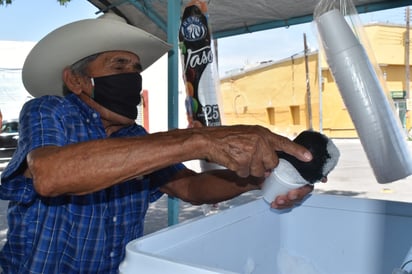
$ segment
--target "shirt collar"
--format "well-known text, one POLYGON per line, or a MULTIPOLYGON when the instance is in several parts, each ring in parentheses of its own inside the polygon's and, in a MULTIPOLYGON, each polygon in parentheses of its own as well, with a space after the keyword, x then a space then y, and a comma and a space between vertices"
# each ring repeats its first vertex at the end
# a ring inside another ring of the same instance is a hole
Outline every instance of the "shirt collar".
POLYGON ((78 107, 82 115, 86 117, 91 120, 96 121, 100 121, 101 123, 100 115, 99 113, 88 105, 82 100, 81 101, 80 97, 75 94, 71 93, 71 94, 65 96, 66 100, 70 101, 70 102, 78 107))

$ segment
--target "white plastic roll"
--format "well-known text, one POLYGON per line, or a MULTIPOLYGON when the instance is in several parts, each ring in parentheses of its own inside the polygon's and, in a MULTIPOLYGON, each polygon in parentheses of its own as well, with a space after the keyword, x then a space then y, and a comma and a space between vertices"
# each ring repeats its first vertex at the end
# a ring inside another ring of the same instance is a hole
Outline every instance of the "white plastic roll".
POLYGON ((412 173, 412 162, 408 147, 400 125, 400 121, 395 116, 385 94, 378 77, 363 47, 345 20, 339 10, 331 10, 316 18, 317 27, 324 48, 328 63, 340 92, 351 117, 376 178, 379 183, 387 183, 407 177, 412 173))

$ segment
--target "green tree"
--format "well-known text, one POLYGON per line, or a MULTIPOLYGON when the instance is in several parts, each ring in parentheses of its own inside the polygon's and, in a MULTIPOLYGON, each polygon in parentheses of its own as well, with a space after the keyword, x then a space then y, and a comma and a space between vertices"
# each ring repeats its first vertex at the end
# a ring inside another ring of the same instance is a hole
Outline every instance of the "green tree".
MULTIPOLYGON (((5 5, 12 4, 12 0, 0 0, 0 6, 3 5, 5 5)), ((69 2, 71 1, 69 0, 58 0, 56 1, 60 3, 60 5, 65 5, 69 2)))

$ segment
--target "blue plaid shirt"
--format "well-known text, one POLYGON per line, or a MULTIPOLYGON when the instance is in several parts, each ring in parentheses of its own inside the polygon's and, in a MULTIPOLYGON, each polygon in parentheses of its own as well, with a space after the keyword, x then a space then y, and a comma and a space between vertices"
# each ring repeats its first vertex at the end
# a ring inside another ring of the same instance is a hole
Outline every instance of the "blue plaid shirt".
MULTIPOLYGON (((0 190, 0 199, 9 200, 7 241, 0 255, 0 262, 5 273, 117 273, 118 267, 125 254, 125 245, 130 241, 143 235, 144 218, 149 204, 162 196, 158 186, 164 184, 180 170, 185 167, 181 164, 171 166, 139 179, 131 180, 91 194, 78 196, 68 195, 52 198, 39 196, 35 191, 32 179, 25 178, 22 173, 26 167, 26 156, 31 150, 45 146, 60 146, 97 139, 107 138, 99 114, 89 107, 75 95, 69 95, 65 97, 47 96, 34 99, 25 104, 20 115, 20 131, 18 148, 13 158, 2 174, 0 190)), ((143 128, 136 124, 118 131, 110 137, 137 136, 148 134, 143 128)))

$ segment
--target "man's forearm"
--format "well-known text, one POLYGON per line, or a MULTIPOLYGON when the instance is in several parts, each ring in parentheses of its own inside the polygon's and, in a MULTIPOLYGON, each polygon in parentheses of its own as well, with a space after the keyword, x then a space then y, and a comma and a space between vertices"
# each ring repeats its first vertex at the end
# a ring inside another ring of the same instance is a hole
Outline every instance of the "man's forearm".
POLYGON ((208 204, 215 203, 231 199, 243 193, 253 190, 259 189, 265 178, 248 177, 246 178, 240 178, 233 172, 229 170, 216 170, 200 173, 199 174, 189 170, 185 170, 183 175, 172 182, 162 187, 161 190, 170 195, 191 203, 197 205, 208 203, 208 204))
POLYGON ((26 175, 33 177, 36 190, 42 195, 49 196, 55 196, 68 193, 75 194, 84 194, 103 189, 117 183, 139 176, 147 174, 159 169, 176 163, 201 157, 201 140, 191 130, 178 130, 165 133, 158 133, 141 137, 125 138, 114 138, 87 142, 60 147, 46 147, 33 150, 28 156, 28 169, 26 175))

